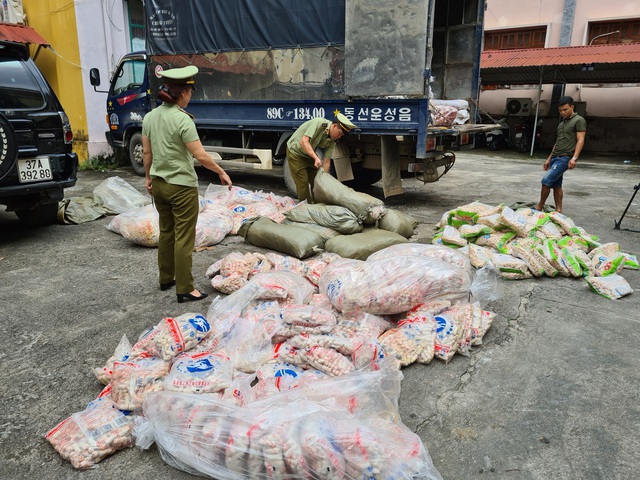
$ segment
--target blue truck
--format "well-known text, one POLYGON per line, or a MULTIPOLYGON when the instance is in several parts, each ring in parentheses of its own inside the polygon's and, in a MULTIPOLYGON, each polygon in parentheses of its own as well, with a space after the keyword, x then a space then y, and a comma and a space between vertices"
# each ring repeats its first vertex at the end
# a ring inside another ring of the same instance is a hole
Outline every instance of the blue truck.
MULTIPOLYGON (((426 183, 436 181, 454 165, 456 149, 473 147, 474 133, 493 128, 478 123, 477 105, 485 0, 287 0, 149 0, 145 2, 147 50, 123 56, 111 80, 107 100, 108 143, 115 149, 124 149, 137 173, 143 174, 140 127, 145 113, 158 104, 155 95, 161 83, 158 71, 190 65, 198 66, 197 89, 189 105, 205 147, 224 161, 240 161, 265 170, 281 163, 286 185, 295 193, 286 158, 286 141, 300 124, 313 117, 332 119, 337 112, 345 114, 358 128, 338 143, 333 155, 332 169, 339 179, 357 188, 381 180, 385 196, 402 193, 402 178, 413 176, 426 183), (467 122, 440 126, 434 120, 437 106, 450 102, 467 104, 467 122)), ((92 68, 91 84, 99 85, 99 72, 92 68)))

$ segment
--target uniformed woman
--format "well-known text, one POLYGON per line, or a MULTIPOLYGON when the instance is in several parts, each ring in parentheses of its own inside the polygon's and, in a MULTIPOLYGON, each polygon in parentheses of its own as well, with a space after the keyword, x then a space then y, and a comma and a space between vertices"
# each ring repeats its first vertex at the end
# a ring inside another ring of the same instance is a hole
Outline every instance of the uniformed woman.
POLYGON ((199 209, 198 188, 198 179, 194 168, 192 156, 204 167, 218 174, 221 182, 231 187, 231 179, 203 148, 191 116, 183 110, 190 102, 195 86, 194 76, 199 72, 196 66, 164 70, 158 74, 165 80, 157 96, 164 103, 144 116, 142 133, 143 155, 146 178, 145 186, 149 194, 153 195, 155 206, 158 212, 160 232, 158 247, 158 260, 160 289, 164 291, 175 285, 178 303, 188 300, 202 300, 208 295, 195 289, 192 271, 192 255, 195 243, 195 232, 199 209))

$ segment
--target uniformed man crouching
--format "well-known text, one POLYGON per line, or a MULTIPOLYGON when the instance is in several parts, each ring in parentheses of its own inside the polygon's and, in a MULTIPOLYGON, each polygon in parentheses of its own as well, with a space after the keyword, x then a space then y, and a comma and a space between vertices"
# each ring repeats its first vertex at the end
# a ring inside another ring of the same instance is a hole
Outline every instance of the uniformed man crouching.
POLYGON ((318 169, 322 167, 328 173, 331 158, 336 142, 345 134, 357 127, 343 114, 338 113, 332 122, 320 117, 309 120, 301 125, 287 142, 287 155, 290 171, 295 184, 299 201, 306 200, 312 204, 313 199, 312 194, 313 183, 318 169), (316 149, 324 149, 324 159, 320 159, 316 153, 316 149))

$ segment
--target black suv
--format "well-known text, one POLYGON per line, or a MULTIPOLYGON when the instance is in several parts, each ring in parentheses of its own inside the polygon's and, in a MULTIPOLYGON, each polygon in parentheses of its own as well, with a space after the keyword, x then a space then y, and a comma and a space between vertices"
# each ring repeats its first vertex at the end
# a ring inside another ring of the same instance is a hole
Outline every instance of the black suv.
POLYGON ((63 198, 63 188, 75 185, 78 165, 77 155, 72 150, 73 136, 68 118, 51 87, 30 57, 28 49, 22 44, 0 41, 0 204, 6 205, 8 211, 15 211, 22 222, 32 225, 43 225, 52 223, 56 220, 58 204, 63 198))

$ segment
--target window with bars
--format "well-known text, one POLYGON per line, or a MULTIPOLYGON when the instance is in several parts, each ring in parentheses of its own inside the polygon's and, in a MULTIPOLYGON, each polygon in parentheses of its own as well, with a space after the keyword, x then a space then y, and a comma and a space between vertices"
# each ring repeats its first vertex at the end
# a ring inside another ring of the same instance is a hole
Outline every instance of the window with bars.
POLYGON ((540 26, 538 27, 531 27, 525 28, 485 31, 484 40, 484 50, 503 50, 520 49, 541 48, 545 47, 546 32, 547 26, 540 26))
POLYGON ((144 10, 142 0, 128 0, 129 32, 131 51, 145 50, 146 45, 145 36, 145 31, 144 10))
POLYGON ((640 19, 627 19, 623 20, 610 20, 602 22, 589 22, 588 44, 609 44, 632 43, 640 42, 640 19))

